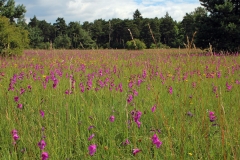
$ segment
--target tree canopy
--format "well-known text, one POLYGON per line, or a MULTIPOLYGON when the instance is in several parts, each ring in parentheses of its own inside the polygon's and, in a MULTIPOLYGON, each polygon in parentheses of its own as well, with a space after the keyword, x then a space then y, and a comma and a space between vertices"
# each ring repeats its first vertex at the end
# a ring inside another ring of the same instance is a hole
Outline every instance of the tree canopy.
MULTIPOLYGON (((16 27, 26 30, 22 31, 23 35, 27 35, 26 29, 29 33, 27 37, 30 39, 30 47, 43 49, 56 48, 81 49, 102 48, 116 48, 120 49, 125 48, 129 48, 129 44, 133 44, 132 38, 133 39, 144 44, 144 48, 157 48, 161 47, 168 48, 172 48, 185 47, 184 43, 191 39, 196 47, 204 49, 209 47, 210 43, 216 51, 240 51, 240 2, 236 0, 200 0, 202 7, 196 8, 193 12, 187 13, 180 22, 175 21, 167 12, 164 17, 145 18, 137 8, 133 13, 132 19, 123 19, 115 18, 107 20, 101 19, 97 19, 92 22, 85 21, 82 24, 77 21, 67 24, 64 17, 57 17, 56 22, 52 24, 47 22, 44 20, 40 20, 35 16, 31 18, 28 24, 24 21, 24 15, 26 12, 25 6, 21 5, 16 6, 14 0, 0 0, 0 15, 7 18, 9 22, 8 24, 5 18, 1 24, 11 25, 12 31, 16 30, 16 27)), ((1 40, 2 50, 7 44, 1 40)), ((6 30, 2 30, 6 34, 11 32, 6 30)))

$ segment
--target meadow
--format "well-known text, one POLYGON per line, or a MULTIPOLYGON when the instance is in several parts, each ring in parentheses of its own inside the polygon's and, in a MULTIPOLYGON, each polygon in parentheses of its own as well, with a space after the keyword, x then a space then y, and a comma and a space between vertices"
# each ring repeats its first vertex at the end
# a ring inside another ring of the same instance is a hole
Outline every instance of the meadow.
POLYGON ((240 57, 237 53, 232 55, 210 54, 187 54, 188 50, 171 50, 158 49, 154 50, 131 51, 121 50, 27 50, 21 57, 5 58, 0 58, 0 160, 35 159, 73 160, 84 159, 125 159, 205 159, 239 159, 240 152, 240 57))

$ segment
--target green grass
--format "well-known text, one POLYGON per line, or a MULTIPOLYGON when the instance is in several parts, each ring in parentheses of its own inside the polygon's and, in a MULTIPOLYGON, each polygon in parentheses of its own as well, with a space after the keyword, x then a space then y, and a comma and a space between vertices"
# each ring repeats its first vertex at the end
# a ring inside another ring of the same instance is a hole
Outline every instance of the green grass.
POLYGON ((179 54, 179 50, 157 50, 129 51, 102 50, 90 51, 71 51, 65 50, 43 51, 27 51, 22 57, 13 59, 0 59, 0 127, 0 159, 40 159, 43 151, 48 152, 50 159, 176 159, 238 159, 240 152, 239 140, 240 136, 240 83, 240 56, 207 56, 179 54), (59 82, 54 90, 51 76, 45 90, 42 84, 46 77, 51 75, 52 71, 59 82), (18 75, 23 72, 23 79, 18 79, 14 85, 14 91, 8 91, 10 80, 14 74, 18 75), (132 118, 131 111, 141 111, 142 115, 140 119, 141 127, 139 128, 132 118), (156 133, 162 142, 162 146, 158 148, 153 144, 151 138, 156 133), (20 138, 14 146, 11 133, 13 129, 17 130, 20 138), (97 144, 97 151, 93 156, 89 156, 88 145, 97 144), (37 145, 44 135, 46 144, 45 150, 41 151, 37 145), (92 82, 92 89, 87 90, 88 73, 94 75, 92 82), (132 94, 134 89, 138 92, 131 103, 127 102, 128 95, 132 94), (211 123, 209 119, 209 111, 213 111, 217 119, 211 123), (109 79, 105 87, 101 88, 98 84, 99 79, 104 82, 109 79), (137 147, 142 150, 134 156, 131 151, 137 147), (74 76, 75 88, 71 89, 72 85, 69 75, 74 76), (79 83, 84 83, 85 89, 84 94, 80 91, 79 83), (115 89, 121 82, 123 89, 122 93, 115 89), (115 122, 108 121, 111 115, 115 116, 115 122), (129 146, 122 144, 127 138, 130 142, 129 146), (92 133, 96 135, 90 142, 88 138, 92 133), (228 92, 226 82, 233 86, 228 92), (23 104, 23 109, 16 108, 18 103, 23 104), (145 69, 147 74, 145 79, 141 77, 145 69), (39 110, 45 111, 45 116, 41 117, 39 110), (72 94, 66 95, 65 90, 72 90, 72 94), (134 83, 132 88, 127 87, 130 81, 134 83), (173 94, 168 93, 170 85, 173 89, 173 94), (144 80, 138 87, 137 83, 138 79, 144 80), (19 102, 14 101, 14 96, 19 96, 19 102), (156 111, 152 112, 151 107, 157 105, 156 111), (23 94, 19 94, 22 87, 26 90, 23 94), (221 78, 217 77, 217 71, 221 71, 221 78), (103 69, 103 76, 99 74, 99 69, 103 69), (213 92, 213 86, 217 87, 216 93, 213 92), (81 71, 84 64, 86 71, 81 71), (205 78, 211 74, 213 78, 205 78), (191 112, 193 116, 189 116, 187 112, 191 112), (116 73, 113 72, 116 65, 116 73), (89 130, 89 126, 95 126, 89 130), (95 92, 95 88, 100 89, 95 92), (29 84, 32 88, 28 89, 29 84))

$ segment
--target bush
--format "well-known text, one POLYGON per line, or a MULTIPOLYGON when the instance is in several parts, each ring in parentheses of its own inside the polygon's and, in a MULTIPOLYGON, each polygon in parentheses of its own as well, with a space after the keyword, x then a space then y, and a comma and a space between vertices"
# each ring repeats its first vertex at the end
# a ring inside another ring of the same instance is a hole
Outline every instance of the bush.
POLYGON ((133 39, 135 40, 127 41, 126 44, 126 48, 132 50, 133 49, 137 49, 142 50, 140 49, 145 49, 146 47, 145 43, 141 41, 138 39, 133 39))
POLYGON ((13 24, 11 24, 8 18, 1 16, 0 17, 0 55, 2 56, 6 56, 21 55, 23 52, 24 48, 25 48, 28 46, 29 42, 28 36, 28 32, 20 27, 18 27, 13 24))
POLYGON ((156 44, 152 43, 150 47, 152 49, 156 49, 157 48, 164 49, 162 48, 167 49, 171 48, 165 44, 163 44, 161 42, 157 43, 157 47, 156 44))

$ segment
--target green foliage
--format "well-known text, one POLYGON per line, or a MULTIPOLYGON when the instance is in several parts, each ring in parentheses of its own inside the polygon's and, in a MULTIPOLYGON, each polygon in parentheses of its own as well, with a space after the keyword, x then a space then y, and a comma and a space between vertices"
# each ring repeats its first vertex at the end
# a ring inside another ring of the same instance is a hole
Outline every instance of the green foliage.
POLYGON ((57 37, 54 42, 54 47, 58 49, 69 49, 71 45, 71 39, 66 35, 61 35, 57 37))
POLYGON ((16 27, 16 26, 10 23, 8 18, 0 16, 0 55, 4 56, 21 55, 23 52, 24 48, 28 47, 29 41, 28 36, 28 32, 20 27, 16 27))
POLYGON ((14 19, 17 18, 23 18, 25 13, 26 13, 26 9, 24 5, 19 5, 15 6, 15 1, 13 0, 8 0, 6 4, 5 5, 6 0, 1 0, 0 3, 0 16, 4 16, 10 19, 10 22, 14 22, 14 19))
POLYGON ((146 47, 145 43, 141 41, 138 39, 133 39, 135 40, 127 41, 126 44, 127 49, 131 50, 138 49, 139 50, 146 49, 146 47))
POLYGON ((199 22, 198 25, 199 31, 196 37, 197 45, 204 48, 208 47, 209 43, 211 43, 211 44, 215 50, 239 51, 240 49, 240 20, 239 22, 240 16, 240 6, 239 1, 233 0, 227 0, 229 1, 222 0, 218 1, 212 0, 200 0, 201 3, 206 9, 211 14, 201 17, 199 22))

